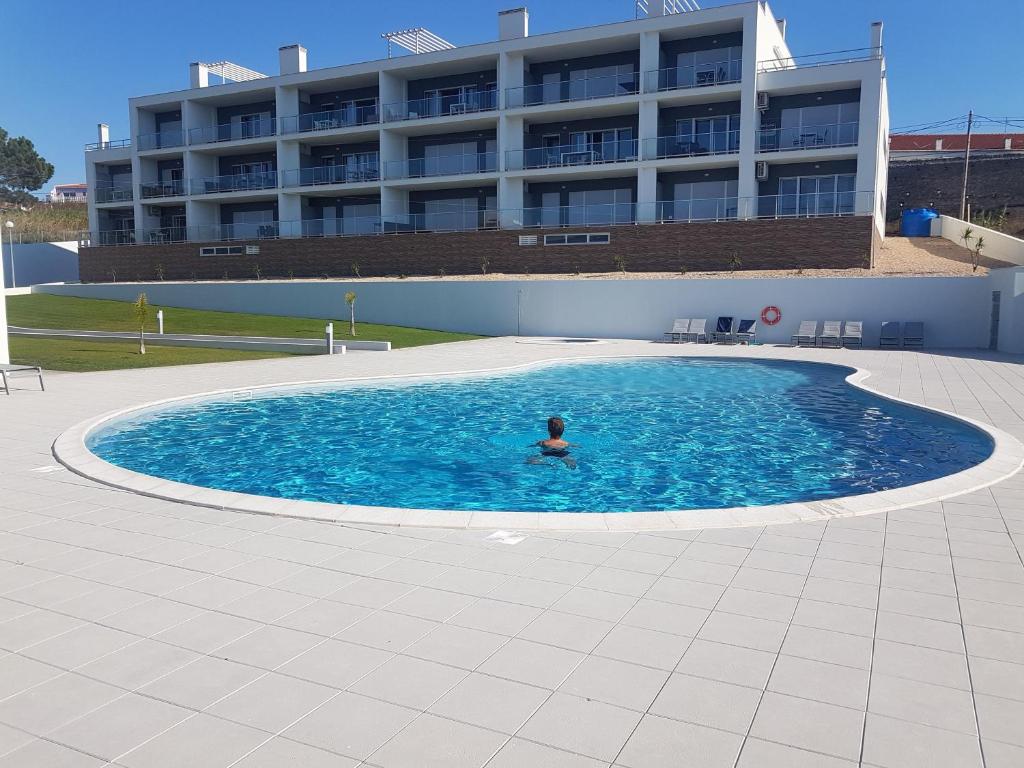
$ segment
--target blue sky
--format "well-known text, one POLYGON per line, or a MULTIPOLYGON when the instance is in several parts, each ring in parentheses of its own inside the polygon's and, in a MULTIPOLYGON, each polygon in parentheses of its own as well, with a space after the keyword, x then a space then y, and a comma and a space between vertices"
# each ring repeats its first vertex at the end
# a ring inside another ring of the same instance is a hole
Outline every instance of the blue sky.
MULTIPOLYGON (((0 64, 5 90, 0 99, 0 125, 14 135, 27 135, 57 168, 51 183, 84 181, 83 144, 95 140, 95 123, 109 122, 112 138, 128 137, 127 98, 188 87, 188 62, 226 59, 272 75, 278 71, 277 47, 297 41, 308 48, 311 69, 383 57, 387 51, 380 32, 424 25, 457 45, 484 42, 496 38, 496 12, 525 0, 470 0, 439 2, 416 0, 305 2, 299 0, 176 0, 169 2, 130 0, 45 0, 41 2, 5 2, 0 37, 0 64)), ((870 21, 884 20, 892 127, 936 121, 966 113, 970 107, 982 115, 1024 117, 1021 47, 1024 36, 1024 16, 1020 0, 929 0, 773 0, 772 10, 789 21, 787 37, 796 55, 868 46, 870 21)), ((533 33, 624 20, 633 16, 631 0, 527 0, 533 33)), ((705 0, 704 7, 725 4, 720 0, 705 0)))

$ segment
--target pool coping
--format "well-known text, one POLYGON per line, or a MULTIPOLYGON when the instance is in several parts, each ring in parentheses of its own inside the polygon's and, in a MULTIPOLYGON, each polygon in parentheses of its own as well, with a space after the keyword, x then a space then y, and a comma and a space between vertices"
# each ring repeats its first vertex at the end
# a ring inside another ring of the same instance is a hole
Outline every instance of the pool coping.
MULTIPOLYGON (((1024 468, 1024 443, 995 426, 939 408, 927 406, 874 389, 864 382, 873 374, 867 369, 839 361, 789 360, 852 369, 845 382, 880 398, 951 418, 985 432, 993 441, 993 454, 976 466, 933 480, 880 492, 816 501, 711 509, 622 512, 532 512, 439 510, 339 504, 285 499, 194 486, 128 470, 104 461, 85 447, 88 434, 108 422, 169 405, 266 390, 384 381, 450 378, 501 373, 559 363, 636 358, 686 358, 691 356, 658 352, 615 355, 602 348, 602 354, 570 358, 559 357, 511 365, 440 372, 337 377, 222 389, 157 400, 104 413, 76 424, 59 435, 51 447, 56 460, 75 473, 108 486, 154 498, 228 511, 350 524, 481 529, 511 528, 520 531, 609 531, 686 530, 741 527, 798 522, 818 522, 832 518, 860 516, 933 503, 976 491, 1006 479, 1024 468)), ((754 356, 700 356, 692 359, 765 360, 754 356)))

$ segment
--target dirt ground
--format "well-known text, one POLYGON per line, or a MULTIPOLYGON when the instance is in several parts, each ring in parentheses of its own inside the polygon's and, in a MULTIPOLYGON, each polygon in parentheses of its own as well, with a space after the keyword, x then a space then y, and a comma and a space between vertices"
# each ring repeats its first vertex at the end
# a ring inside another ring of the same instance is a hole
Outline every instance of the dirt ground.
POLYGON ((890 236, 885 239, 873 269, 739 270, 735 272, 615 272, 568 274, 522 274, 494 273, 475 275, 448 275, 443 278, 426 276, 401 278, 361 278, 365 281, 404 280, 410 281, 437 280, 459 281, 500 280, 510 279, 523 280, 592 279, 597 280, 620 279, 715 279, 735 277, 753 278, 802 277, 884 277, 897 275, 906 276, 986 276, 990 268, 1008 267, 1014 265, 983 257, 976 272, 972 268, 970 253, 964 248, 942 238, 911 238, 890 236))

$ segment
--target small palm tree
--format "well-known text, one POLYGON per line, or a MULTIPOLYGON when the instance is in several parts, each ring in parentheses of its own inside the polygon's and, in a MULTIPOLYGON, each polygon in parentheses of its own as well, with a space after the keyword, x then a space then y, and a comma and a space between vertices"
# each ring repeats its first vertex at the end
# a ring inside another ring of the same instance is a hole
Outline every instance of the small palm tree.
POLYGON ((356 294, 354 291, 350 291, 345 294, 345 300, 349 307, 350 311, 350 336, 356 336, 355 311, 356 294))
POLYGON ((143 355, 146 354, 145 341, 144 336, 146 323, 149 321, 150 307, 146 293, 144 292, 139 294, 136 300, 133 304, 133 313, 139 329, 139 354, 143 355))

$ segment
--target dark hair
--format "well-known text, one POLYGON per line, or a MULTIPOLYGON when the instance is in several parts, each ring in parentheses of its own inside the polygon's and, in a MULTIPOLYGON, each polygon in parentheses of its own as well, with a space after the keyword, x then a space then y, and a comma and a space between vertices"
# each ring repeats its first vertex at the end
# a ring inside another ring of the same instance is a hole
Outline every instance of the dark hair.
POLYGON ((564 422, 562 418, 556 416, 554 417, 550 417, 547 421, 547 427, 550 437, 554 439, 560 438, 564 431, 564 422))

